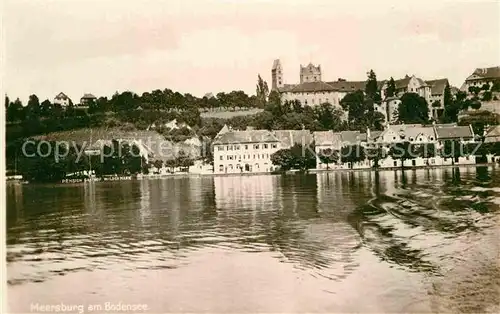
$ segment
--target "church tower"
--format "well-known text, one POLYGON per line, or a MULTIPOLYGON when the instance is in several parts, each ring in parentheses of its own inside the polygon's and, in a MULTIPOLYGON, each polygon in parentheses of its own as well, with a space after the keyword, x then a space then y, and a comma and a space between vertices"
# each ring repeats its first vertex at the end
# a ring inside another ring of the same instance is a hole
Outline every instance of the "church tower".
POLYGON ((320 65, 316 66, 315 67, 312 63, 308 63, 310 64, 304 67, 300 64, 300 83, 310 82, 321 81, 321 69, 320 65))
POLYGON ((272 86, 271 90, 275 90, 283 87, 284 85, 283 76, 283 72, 281 64, 279 59, 275 59, 273 63, 272 70, 272 86))

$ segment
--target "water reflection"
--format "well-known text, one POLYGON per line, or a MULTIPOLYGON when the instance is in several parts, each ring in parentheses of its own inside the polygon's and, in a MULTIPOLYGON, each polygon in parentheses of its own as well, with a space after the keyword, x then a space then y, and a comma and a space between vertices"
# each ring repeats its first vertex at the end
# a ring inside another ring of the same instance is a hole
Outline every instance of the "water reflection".
MULTIPOLYGON (((7 187, 7 246, 8 282, 22 301, 22 294, 42 297, 41 290, 64 277, 73 280, 103 273, 139 282, 153 274, 177 278, 176 282, 155 280, 155 288, 170 304, 156 303, 153 295, 139 293, 140 297, 156 304, 159 312, 180 308, 171 306, 187 301, 174 288, 180 285, 184 291, 199 291, 197 281, 187 279, 205 272, 203 267, 212 267, 231 256, 251 277, 266 280, 260 273, 267 269, 279 280, 295 285, 307 284, 309 303, 301 311, 338 312, 362 311, 373 306, 380 311, 429 311, 482 312, 493 308, 500 300, 495 292, 500 286, 498 232, 500 181, 497 169, 483 167, 449 168, 371 172, 333 172, 310 175, 201 177, 115 182, 97 182, 78 185, 23 185, 7 187), (260 268, 252 264, 258 258, 260 268), (358 292, 351 295, 346 287, 358 292), (204 262, 198 266, 197 262, 202 256, 204 262)), ((113 289, 103 289, 90 282, 78 289, 89 298, 108 298, 126 293, 115 280, 97 283, 113 289)), ((227 272, 222 270, 212 285, 228 294, 236 292, 225 285, 227 272)), ((284 289, 267 281, 255 283, 251 291, 284 289)), ((12 306, 27 311, 20 300, 12 306)), ((252 297, 262 301, 266 298, 261 293, 252 297)), ((214 300, 213 311, 223 306, 214 300)), ((262 311, 279 311, 272 307, 263 307, 262 311)), ((233 269, 233 276, 247 276, 233 269)))

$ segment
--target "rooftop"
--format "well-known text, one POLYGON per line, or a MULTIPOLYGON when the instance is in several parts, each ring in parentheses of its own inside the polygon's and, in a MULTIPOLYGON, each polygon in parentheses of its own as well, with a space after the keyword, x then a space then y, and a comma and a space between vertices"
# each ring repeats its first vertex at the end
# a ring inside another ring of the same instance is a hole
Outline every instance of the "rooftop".
POLYGON ((334 132, 330 130, 331 131, 317 131, 313 133, 313 135, 316 146, 336 146, 340 147, 340 146, 342 142, 342 138, 340 133, 334 133, 334 132))
POLYGON ((471 126, 444 125, 442 126, 436 126, 434 127, 437 137, 437 139, 445 139, 443 140, 450 139, 470 139, 474 137, 474 135, 470 127, 471 126))
POLYGON ((473 72, 472 77, 467 78, 467 80, 472 80, 486 78, 500 78, 500 66, 495 66, 497 67, 479 68, 478 68, 473 72))
POLYGON ((444 94, 444 92, 445 88, 448 83, 448 79, 446 78, 440 78, 442 79, 428 80, 426 81, 429 86, 430 84, 431 90, 431 94, 435 95, 439 95, 444 94))
POLYGON ((229 131, 219 135, 214 139, 214 144, 226 144, 249 143, 274 142, 280 142, 270 131, 266 130, 248 130, 246 131, 229 131))
POLYGON ((289 90, 292 92, 310 92, 331 91, 335 91, 335 88, 328 84, 324 82, 320 81, 315 81, 317 82, 307 82, 300 84, 296 85, 293 89, 289 90))
POLYGON ((308 130, 275 130, 273 132, 275 136, 280 142, 282 147, 291 147, 296 144, 305 145, 310 145, 313 141, 313 137, 312 133, 308 130))

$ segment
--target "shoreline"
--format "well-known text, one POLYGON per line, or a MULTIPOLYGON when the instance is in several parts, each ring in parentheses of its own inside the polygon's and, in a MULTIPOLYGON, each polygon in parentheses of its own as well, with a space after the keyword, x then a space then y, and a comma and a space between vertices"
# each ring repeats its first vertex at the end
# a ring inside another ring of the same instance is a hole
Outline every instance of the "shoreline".
POLYGON ((454 167, 474 167, 495 166, 499 163, 479 163, 477 164, 460 164, 450 165, 428 166, 405 167, 405 168, 398 167, 382 168, 341 169, 311 169, 307 171, 291 170, 284 172, 267 172, 245 173, 225 173, 221 174, 217 173, 182 173, 163 175, 144 175, 141 177, 125 176, 97 178, 93 180, 85 179, 65 179, 59 182, 28 182, 20 180, 6 180, 6 184, 28 184, 32 185, 39 184, 53 184, 57 185, 62 184, 73 184, 97 182, 130 181, 154 180, 158 180, 170 178, 201 177, 209 176, 216 177, 243 176, 276 175, 316 174, 318 173, 341 172, 368 172, 409 170, 449 168, 454 167))

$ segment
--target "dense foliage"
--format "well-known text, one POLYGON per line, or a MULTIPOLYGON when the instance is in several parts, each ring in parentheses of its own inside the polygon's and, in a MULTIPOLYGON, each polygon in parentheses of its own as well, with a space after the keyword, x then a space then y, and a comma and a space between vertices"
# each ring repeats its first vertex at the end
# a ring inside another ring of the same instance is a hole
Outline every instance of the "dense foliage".
POLYGON ((288 149, 282 149, 278 151, 271 155, 271 159, 272 163, 280 168, 280 170, 285 171, 292 169, 303 170, 312 169, 316 167, 316 158, 314 152, 314 146, 305 147, 299 144, 297 144, 292 147, 288 149))

